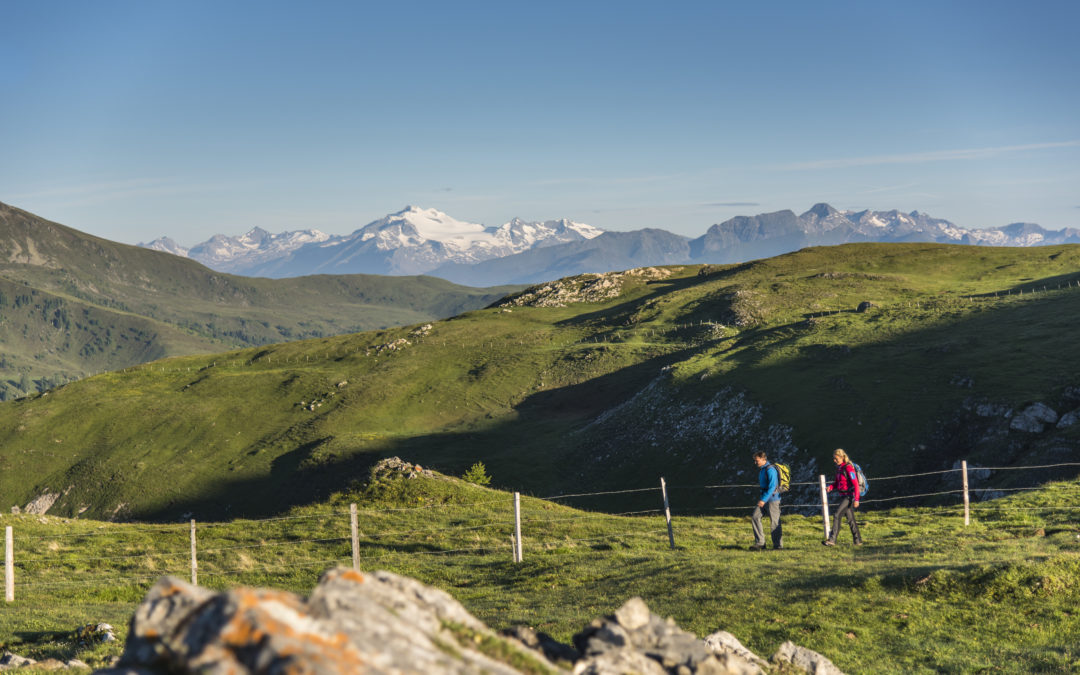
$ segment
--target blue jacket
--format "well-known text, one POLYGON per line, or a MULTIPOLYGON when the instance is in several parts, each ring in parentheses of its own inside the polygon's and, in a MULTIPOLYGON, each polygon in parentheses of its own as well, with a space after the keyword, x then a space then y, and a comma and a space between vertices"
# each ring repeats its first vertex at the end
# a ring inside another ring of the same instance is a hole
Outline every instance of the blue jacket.
POLYGON ((774 501, 779 502, 781 498, 777 490, 779 481, 779 475, 774 466, 770 463, 762 467, 759 471, 759 482, 762 492, 759 501, 767 502, 774 501))

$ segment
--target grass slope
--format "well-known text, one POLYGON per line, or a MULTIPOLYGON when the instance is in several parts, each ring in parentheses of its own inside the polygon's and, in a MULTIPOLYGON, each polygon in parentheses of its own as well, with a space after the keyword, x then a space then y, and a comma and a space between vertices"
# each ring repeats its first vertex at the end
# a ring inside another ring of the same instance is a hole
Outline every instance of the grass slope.
POLYGON ((191 260, 93 237, 0 203, 0 343, 4 360, 0 363, 0 397, 44 390, 62 381, 177 354, 220 352, 229 348, 346 333, 429 320, 488 305, 511 289, 472 289, 429 277, 382 277, 371 275, 317 276, 285 280, 253 279, 216 273, 191 260))
MULTIPOLYGON (((729 630, 755 652, 767 656, 787 639, 823 653, 847 673, 1075 672, 1080 665, 1076 636, 1080 631, 1080 525, 1067 505, 1076 503, 1080 485, 1074 480, 976 507, 972 526, 964 527, 958 509, 898 509, 862 514, 865 547, 851 548, 846 531, 835 549, 820 546, 820 518, 785 517, 785 552, 751 553, 748 517, 683 517, 674 498, 676 549, 669 548, 662 515, 617 516, 584 511, 533 498, 522 499, 524 563, 512 564, 509 537, 513 524, 511 495, 436 475, 411 478, 392 472, 275 519, 199 523, 199 583, 214 589, 253 584, 308 592, 323 569, 350 561, 348 503, 359 502, 361 569, 385 569, 415 577, 449 591, 482 620, 497 629, 525 623, 567 642, 595 616, 609 614, 634 594, 643 597, 653 611, 702 636, 718 630, 729 630)), ((96 666, 120 651, 130 613, 151 583, 165 572, 188 578, 188 523, 166 525, 124 524, 4 514, 0 524, 13 526, 16 543, 16 602, 0 612, 0 647, 33 657, 79 657, 96 666), (101 621, 117 626, 121 643, 80 646, 72 633, 81 625, 101 621)), ((639 510, 656 508, 659 490, 637 496, 639 510)))
MULTIPOLYGON (((801 480, 814 479, 834 447, 847 447, 872 476, 947 468, 958 458, 991 465, 1077 458, 1079 427, 1037 435, 1013 433, 970 412, 970 401, 991 401, 1014 407, 1042 399, 1064 411, 1080 367, 1073 337, 1080 328, 1080 247, 997 249, 935 245, 851 245, 812 249, 739 266, 686 267, 606 278, 575 278, 548 286, 581 296, 622 285, 615 297, 557 307, 501 305, 433 324, 268 346, 215 355, 174 358, 73 383, 45 395, 0 406, 0 506, 23 505, 45 492, 61 494, 51 514, 148 519, 265 515, 324 498, 364 472, 378 458, 392 454, 458 474, 478 459, 486 463, 497 485, 540 493, 655 486, 660 475, 681 484, 714 483, 749 474, 747 453, 762 447, 790 462, 801 480), (853 311, 862 300, 876 303, 869 313, 853 311)), ((930 487, 925 479, 881 488, 881 496, 930 487)), ((743 499, 704 494, 690 498, 701 508, 743 499)), ((1015 478, 1030 483, 1056 477, 1045 471, 1015 478)), ((604 506, 625 511, 617 498, 604 506)))

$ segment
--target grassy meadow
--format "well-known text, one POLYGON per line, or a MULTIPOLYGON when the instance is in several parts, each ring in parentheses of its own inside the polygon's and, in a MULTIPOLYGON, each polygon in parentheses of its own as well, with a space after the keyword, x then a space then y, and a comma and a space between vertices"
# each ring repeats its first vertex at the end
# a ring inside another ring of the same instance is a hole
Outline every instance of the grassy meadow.
MULTIPOLYGON (((495 630, 525 623, 567 642, 594 617, 611 613, 630 596, 643 596, 653 611, 702 636, 725 629, 765 658, 787 639, 823 653, 846 672, 970 673, 975 672, 1070 672, 1080 667, 1080 527, 1075 510, 1080 482, 1059 482, 1009 498, 973 506, 973 523, 965 528, 959 506, 882 510, 861 514, 866 545, 856 550, 845 530, 836 549, 821 546, 821 516, 785 514, 785 551, 751 552, 749 516, 680 516, 677 486, 673 486, 675 549, 670 549, 657 490, 637 495, 643 514, 623 516, 571 509, 548 500, 522 498, 524 563, 511 562, 512 496, 438 475, 408 479, 398 473, 332 496, 326 503, 299 508, 278 519, 198 523, 199 583, 212 589, 252 584, 308 592, 324 569, 351 561, 348 503, 359 503, 360 569, 384 569, 412 576, 448 591, 495 630)), ((35 657, 78 657, 95 666, 121 651, 130 613, 151 583, 166 572, 189 578, 189 524, 119 524, 26 515, 3 515, 0 524, 13 526, 16 539, 16 601, 0 612, 0 647, 35 657), (118 629, 116 643, 80 646, 72 635, 79 625, 106 620, 118 629)))
MULTIPOLYGON (((0 507, 21 506, 46 492, 61 495, 49 513, 105 519, 169 520, 262 517, 321 500, 363 475, 378 458, 395 455, 457 475, 478 459, 488 465, 497 487, 543 493, 654 486, 659 475, 689 483, 706 471, 716 483, 745 468, 748 452, 773 443, 778 428, 788 439, 785 460, 810 472, 840 446, 879 475, 948 468, 961 459, 992 466, 1074 456, 1080 425, 1039 436, 999 435, 964 405, 984 401, 1018 409, 1036 400, 1067 411, 1069 387, 1080 387, 1080 356, 1073 344, 1080 329, 1080 246, 1002 249, 937 245, 850 245, 806 250, 744 265, 667 267, 652 277, 626 275, 615 297, 557 307, 499 305, 430 324, 286 343, 217 354, 172 358, 108 373, 0 406, 0 507), (744 392, 748 407, 735 418, 761 417, 761 424, 740 436, 709 427, 722 392, 744 392), (626 415, 626 423, 597 424, 597 419, 645 392, 652 396, 626 415), (854 310, 863 300, 876 305, 862 314, 854 310)), ((625 510, 612 500, 604 508, 625 510)))

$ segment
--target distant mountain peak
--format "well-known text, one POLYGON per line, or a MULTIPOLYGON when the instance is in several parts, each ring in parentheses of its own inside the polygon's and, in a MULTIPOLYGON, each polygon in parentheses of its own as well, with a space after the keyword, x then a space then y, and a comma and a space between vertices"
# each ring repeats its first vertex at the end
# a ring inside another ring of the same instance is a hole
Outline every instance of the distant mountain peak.
POLYGON ((827 218, 841 212, 839 211, 827 203, 822 202, 816 204, 809 209, 802 217, 806 217, 808 215, 815 215, 821 218, 827 218))

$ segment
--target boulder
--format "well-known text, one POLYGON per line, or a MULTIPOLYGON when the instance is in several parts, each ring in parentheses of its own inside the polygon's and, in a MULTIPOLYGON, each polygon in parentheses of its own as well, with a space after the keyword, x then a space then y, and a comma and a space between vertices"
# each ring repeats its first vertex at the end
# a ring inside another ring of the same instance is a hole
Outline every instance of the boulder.
POLYGON ((843 675, 842 671, 838 668, 828 659, 822 655, 812 650, 798 646, 789 641, 782 644, 775 654, 771 657, 771 661, 779 665, 788 664, 813 675, 843 675))
POLYGON ((37 663, 36 660, 20 656, 6 650, 0 658, 0 671, 31 666, 37 663))
POLYGON ((740 641, 733 635, 725 631, 719 631, 707 636, 704 640, 707 648, 714 655, 723 659, 726 665, 730 662, 729 669, 747 675, 760 675, 769 667, 767 662, 742 645, 740 641), (742 662, 741 670, 737 670, 733 667, 738 660, 742 662))
POLYGON ((1056 428, 1062 429, 1070 427, 1074 425, 1078 422, 1080 422, 1080 410, 1075 410, 1063 415, 1062 416, 1057 423, 1056 428))
POLYGON ((1031 433, 1040 433, 1045 430, 1045 425, 1057 423, 1059 419, 1058 414, 1048 406, 1040 402, 1029 406, 1012 418, 1009 429, 1031 433))

